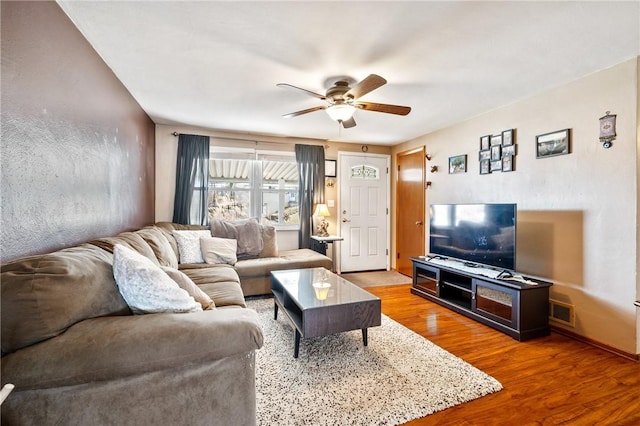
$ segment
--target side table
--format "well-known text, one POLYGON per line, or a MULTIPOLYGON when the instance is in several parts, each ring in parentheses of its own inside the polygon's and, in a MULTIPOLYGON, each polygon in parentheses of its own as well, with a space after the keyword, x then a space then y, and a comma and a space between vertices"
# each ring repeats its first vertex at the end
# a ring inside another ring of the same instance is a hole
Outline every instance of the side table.
POLYGON ((332 271, 330 272, 337 273, 337 269, 336 264, 336 247, 334 243, 345 240, 343 238, 335 235, 331 235, 324 237, 315 235, 310 237, 312 239, 326 245, 328 244, 332 244, 332 271))

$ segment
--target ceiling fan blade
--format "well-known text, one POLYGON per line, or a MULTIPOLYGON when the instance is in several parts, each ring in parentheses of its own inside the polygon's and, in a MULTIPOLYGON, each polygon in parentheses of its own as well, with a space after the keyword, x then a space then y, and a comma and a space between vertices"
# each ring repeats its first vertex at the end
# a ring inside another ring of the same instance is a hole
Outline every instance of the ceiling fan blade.
POLYGON ((370 74, 370 75, 358 83, 355 86, 345 93, 344 97, 349 97, 353 99, 357 99, 374 90, 382 86, 388 82, 385 79, 375 74, 370 74))
POLYGON ((275 86, 286 88, 291 88, 302 91, 311 96, 324 100, 326 99, 326 96, 310 91, 306 89, 305 89, 285 83, 280 83, 275 86))
POLYGON ((356 123, 353 117, 351 117, 351 118, 345 121, 341 121, 343 128, 351 128, 356 126, 356 123))
POLYGON ((314 107, 299 111, 283 115, 282 117, 285 118, 290 118, 309 113, 317 111, 326 109, 326 106, 317 106, 315 107, 314 107))
POLYGON ((368 102, 359 102, 355 104, 356 107, 364 110, 381 112, 383 113, 387 113, 406 116, 411 111, 411 107, 404 106, 385 104, 374 103, 368 102))

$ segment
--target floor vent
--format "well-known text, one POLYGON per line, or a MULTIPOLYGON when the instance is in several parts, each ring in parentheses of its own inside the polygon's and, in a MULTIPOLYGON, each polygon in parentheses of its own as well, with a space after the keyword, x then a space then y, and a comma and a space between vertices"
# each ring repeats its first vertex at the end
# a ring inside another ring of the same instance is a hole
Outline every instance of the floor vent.
POLYGON ((549 302, 549 306, 550 320, 557 323, 566 325, 571 327, 575 327, 575 319, 574 306, 570 304, 550 299, 549 302))

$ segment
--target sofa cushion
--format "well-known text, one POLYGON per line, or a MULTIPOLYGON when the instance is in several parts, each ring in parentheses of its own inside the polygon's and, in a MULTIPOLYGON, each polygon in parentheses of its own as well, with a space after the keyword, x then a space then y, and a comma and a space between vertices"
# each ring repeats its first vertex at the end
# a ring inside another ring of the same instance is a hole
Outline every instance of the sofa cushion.
POLYGON ((202 237, 200 240, 200 244, 202 255, 206 263, 211 264, 219 264, 221 263, 233 265, 237 262, 237 240, 224 238, 212 237, 202 237))
POLYGON ((1 330, 2 352, 11 352, 58 335, 74 324, 88 318, 112 315, 130 315, 131 313, 125 301, 118 291, 113 275, 111 254, 93 245, 83 244, 79 246, 43 255, 30 257, 14 261, 2 266, 0 275, 1 291, 1 330))
POLYGON ((210 283, 198 286, 215 301, 217 308, 230 306, 247 307, 242 289, 239 283, 232 281, 228 281, 224 282, 210 283))
POLYGON ((178 267, 178 258, 167 236, 163 230, 155 226, 148 226, 136 231, 136 234, 140 235, 151 248, 153 251, 160 265, 177 269, 178 267))
POLYGON ((279 256, 278 251, 276 231, 275 227, 270 225, 260 225, 263 244, 263 248, 258 257, 275 257, 279 256))
POLYGON ((188 277, 213 299, 217 307, 233 305, 246 307, 244 296, 238 275, 234 268, 228 265, 206 265, 209 267, 195 267, 201 265, 189 265, 190 267, 181 269, 188 277))
POLYGON ((216 237, 233 239, 237 240, 238 247, 237 252, 238 258, 258 257, 263 248, 262 232, 258 221, 254 218, 235 221, 229 221, 212 218, 210 223, 212 236, 216 237))
POLYGON ((239 276, 243 279, 244 277, 269 276, 271 270, 298 269, 303 268, 324 267, 331 270, 332 264, 331 259, 321 254, 309 249, 298 249, 294 250, 286 251, 281 252, 279 257, 249 259, 238 261, 235 266, 239 276))
MULTIPOLYGON (((32 389, 41 389, 84 384, 101 381, 111 381, 118 387, 117 379, 147 373, 174 369, 178 366, 202 362, 214 363, 225 357, 258 349, 263 345, 263 337, 256 312, 250 309, 228 308, 209 310, 186 314, 165 314, 93 318, 76 324, 58 337, 5 356, 2 360, 2 381, 15 384, 21 391, 32 389)), ((202 424, 211 424, 210 419, 203 419, 202 424)), ((144 388, 136 390, 144 393, 144 388)))
POLYGON ((215 304, 211 297, 203 291, 184 273, 176 269, 168 267, 160 267, 178 286, 184 290, 200 304, 203 310, 211 309, 215 308, 215 304))
POLYGON ((202 307, 186 291, 182 289, 159 267, 145 257, 133 250, 117 243, 114 247, 113 273, 120 292, 133 312, 137 314, 168 312, 180 313, 201 311, 202 307))
POLYGON ((205 237, 209 237, 211 236, 210 232, 205 230, 197 231, 173 231, 172 234, 176 240, 178 247, 180 263, 204 263, 204 259, 202 254, 201 247, 200 238, 205 237))
POLYGON ((112 237, 105 237, 90 241, 89 243, 101 248, 113 254, 114 250, 115 244, 120 244, 126 247, 130 248, 144 256, 150 260, 155 264, 159 266, 160 264, 153 250, 140 234, 132 232, 124 232, 112 237))

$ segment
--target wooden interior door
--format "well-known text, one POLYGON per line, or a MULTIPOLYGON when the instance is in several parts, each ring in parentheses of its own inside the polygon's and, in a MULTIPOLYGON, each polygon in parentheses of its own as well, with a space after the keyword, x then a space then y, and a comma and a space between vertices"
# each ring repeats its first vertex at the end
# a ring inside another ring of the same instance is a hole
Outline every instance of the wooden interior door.
POLYGON ((397 154, 396 216, 396 270, 401 273, 410 276, 412 275, 412 264, 410 257, 425 255, 425 147, 420 148, 397 154))

